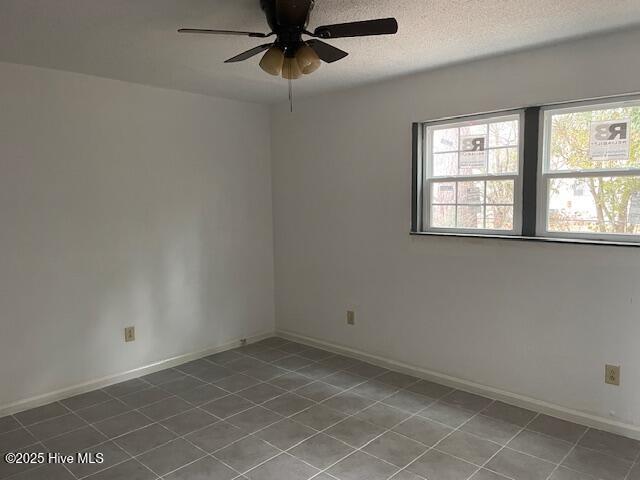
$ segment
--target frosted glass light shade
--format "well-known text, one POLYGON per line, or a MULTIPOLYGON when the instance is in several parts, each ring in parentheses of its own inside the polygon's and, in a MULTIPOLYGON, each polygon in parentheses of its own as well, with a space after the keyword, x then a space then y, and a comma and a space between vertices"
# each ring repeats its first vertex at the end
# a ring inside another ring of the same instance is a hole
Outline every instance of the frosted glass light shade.
POLYGON ((310 74, 316 71, 321 65, 321 61, 316 52, 312 48, 307 45, 304 45, 298 49, 295 55, 295 57, 301 70, 305 74, 310 74))
POLYGON ((282 77, 286 79, 296 79, 300 78, 303 74, 296 59, 297 58, 285 57, 282 68, 282 77))
POLYGON ((262 69, 267 73, 271 75, 278 76, 282 73, 282 69, 284 60, 284 54, 280 48, 273 46, 271 46, 263 56, 259 64, 262 69))

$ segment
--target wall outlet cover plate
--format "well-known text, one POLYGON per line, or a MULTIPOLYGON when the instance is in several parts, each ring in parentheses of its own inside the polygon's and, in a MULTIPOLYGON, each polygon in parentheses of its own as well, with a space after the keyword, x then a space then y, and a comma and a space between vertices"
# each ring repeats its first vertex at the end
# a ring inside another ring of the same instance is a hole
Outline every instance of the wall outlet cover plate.
POLYGON ((607 384, 619 386, 620 384, 620 366, 606 365, 605 370, 605 383, 607 384))
POLYGON ((355 325, 355 312, 351 310, 350 310, 348 311, 347 312, 347 324, 350 325, 355 325))
POLYGON ((131 326, 133 327, 126 327, 125 330, 125 342, 130 342, 135 341, 135 327, 131 326))

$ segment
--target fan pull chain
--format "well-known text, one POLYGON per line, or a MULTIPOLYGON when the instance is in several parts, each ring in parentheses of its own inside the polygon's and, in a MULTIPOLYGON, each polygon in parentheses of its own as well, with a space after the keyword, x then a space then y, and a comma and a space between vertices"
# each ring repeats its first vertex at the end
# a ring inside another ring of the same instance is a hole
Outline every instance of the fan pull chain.
POLYGON ((289 94, 290 110, 291 114, 293 111, 293 91, 292 87, 291 70, 291 65, 289 65, 289 71, 288 88, 289 94))

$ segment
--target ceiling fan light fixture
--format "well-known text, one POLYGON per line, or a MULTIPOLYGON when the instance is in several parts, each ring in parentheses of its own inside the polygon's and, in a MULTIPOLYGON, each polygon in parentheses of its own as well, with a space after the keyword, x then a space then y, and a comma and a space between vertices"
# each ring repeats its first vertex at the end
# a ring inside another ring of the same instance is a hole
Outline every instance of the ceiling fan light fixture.
POLYGON ((310 74, 316 71, 321 65, 321 61, 318 55, 312 48, 305 44, 296 51, 295 58, 303 74, 310 74))
POLYGON ((284 54, 282 50, 278 47, 272 45, 266 52, 263 56, 259 64, 262 70, 271 75, 276 76, 281 75, 283 67, 284 59, 284 54))
POLYGON ((179 28, 179 33, 215 35, 232 35, 266 39, 275 35, 274 41, 256 46, 224 61, 231 64, 244 61, 262 55, 259 63, 262 70, 273 76, 281 76, 289 81, 289 95, 291 99, 291 80, 298 79, 303 75, 315 72, 323 62, 330 64, 346 58, 348 53, 321 40, 378 35, 390 35, 398 32, 398 24, 396 18, 383 18, 318 26, 312 31, 308 29, 310 15, 316 0, 260 0, 260 5, 265 15, 269 30, 265 33, 241 30, 204 29, 200 28, 179 28), (304 41, 303 36, 314 37, 304 41))
POLYGON ((303 73, 295 57, 290 57, 286 56, 284 60, 282 68, 282 77, 285 79, 292 80, 299 79, 303 74, 303 73))

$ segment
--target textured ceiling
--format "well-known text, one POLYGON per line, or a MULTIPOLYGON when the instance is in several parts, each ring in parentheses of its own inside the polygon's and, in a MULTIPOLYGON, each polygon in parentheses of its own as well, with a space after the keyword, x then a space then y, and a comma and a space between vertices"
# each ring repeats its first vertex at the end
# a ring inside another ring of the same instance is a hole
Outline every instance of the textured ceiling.
MULTIPOLYGON (((177 35, 177 27, 236 29, 265 31, 266 23, 257 0, 0 0, 0 61, 34 65, 219 96, 264 102, 282 101, 287 99, 287 82, 264 74, 257 65, 259 56, 242 64, 224 65, 223 60, 264 41, 252 38, 177 35)), ((348 58, 332 65, 325 65, 315 74, 295 82, 296 95, 306 95, 347 87, 448 64, 564 39, 640 24, 640 0, 318 0, 311 17, 310 28, 320 24, 392 16, 399 20, 399 34, 395 36, 332 40, 333 44, 351 53, 348 58)))

